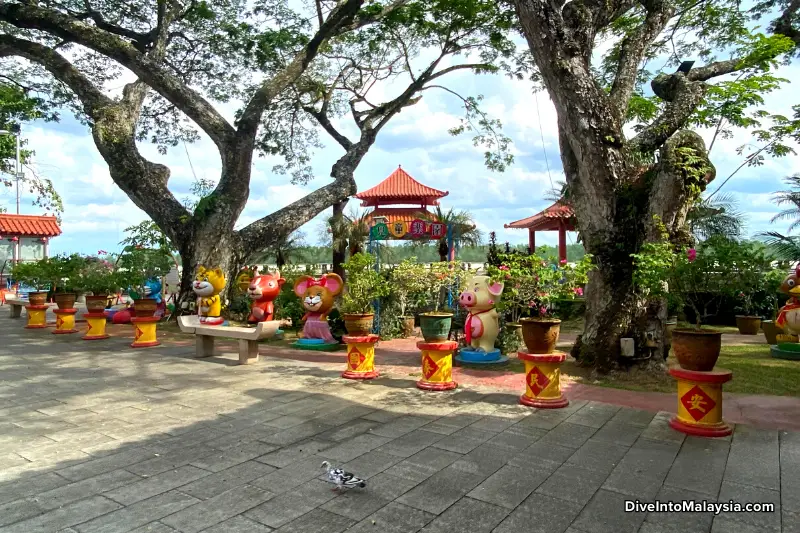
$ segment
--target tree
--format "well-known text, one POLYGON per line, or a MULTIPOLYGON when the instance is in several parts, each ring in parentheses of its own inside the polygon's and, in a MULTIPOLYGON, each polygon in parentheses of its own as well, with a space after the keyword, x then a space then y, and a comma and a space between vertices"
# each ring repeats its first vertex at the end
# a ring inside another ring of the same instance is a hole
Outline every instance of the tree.
POLYGON ((716 127, 725 132, 734 127, 752 128, 757 139, 769 143, 762 153, 779 156, 792 151, 784 142, 797 133, 790 120, 759 109, 763 94, 777 88, 783 80, 771 73, 781 59, 795 52, 800 35, 782 28, 793 27, 799 6, 796 1, 756 5, 751 11, 733 0, 629 0, 552 2, 540 0, 513 0, 513 5, 543 84, 555 105, 563 167, 581 239, 595 263, 586 292, 586 328, 571 352, 579 361, 605 372, 614 366, 620 351, 619 337, 634 337, 640 347, 649 327, 663 334, 666 315, 665 302, 641 306, 632 287, 633 257, 645 242, 657 240, 660 232, 653 221, 662 220, 675 245, 691 239, 686 224, 687 212, 716 174, 702 138, 688 127, 716 127), (770 36, 752 32, 753 20, 776 8, 782 10, 770 36), (600 61, 592 65, 596 44, 611 44, 600 61), (636 134, 627 139, 625 125, 632 125, 636 134), (652 94, 644 89, 648 81, 652 94))
MULTIPOLYGON (((454 247, 472 246, 473 247, 481 245, 483 236, 481 232, 477 227, 471 214, 467 211, 457 211, 452 208, 445 212, 440 206, 435 206, 434 212, 430 214, 421 213, 420 216, 433 221, 437 221, 452 227, 453 235, 453 243, 454 247)), ((437 251, 441 262, 449 260, 448 256, 449 250, 447 235, 437 241, 437 251)))
POLYGON ((24 58, 26 79, 50 79, 50 98, 65 102, 91 130, 95 144, 105 160, 115 183, 163 230, 180 255, 183 264, 182 285, 185 298, 190 296, 191 280, 197 264, 220 266, 230 278, 247 258, 284 237, 328 207, 356 191, 351 174, 332 169, 333 182, 235 232, 235 224, 247 201, 254 152, 284 157, 296 180, 309 179, 307 160, 296 156, 296 145, 288 140, 294 124, 292 109, 282 96, 311 66, 319 52, 329 46, 330 40, 376 23, 407 3, 403 0, 380 2, 372 0, 318 0, 316 18, 290 9, 284 0, 267 0, 253 4, 239 0, 130 2, 119 0, 66 0, 57 2, 0 1, 0 19, 5 23, 0 38, 0 57, 24 58), (164 151, 182 141, 196 140, 200 129, 213 141, 220 155, 222 170, 216 187, 189 212, 168 189, 169 168, 146 159, 139 151, 136 142, 150 139, 164 151), (215 106, 214 102, 243 101, 232 125, 215 106), (136 79, 125 84, 120 97, 103 90, 111 80, 119 82, 127 69, 136 79))
MULTIPOLYGON (((787 220, 791 222, 786 233, 790 233, 800 225, 800 174, 795 174, 784 178, 784 181, 791 189, 776 192, 773 196, 773 201, 778 205, 789 205, 790 207, 781 211, 773 217, 770 222, 774 223, 781 220, 787 220)), ((800 261, 800 237, 783 234, 779 232, 770 232, 762 232, 758 234, 770 250, 778 259, 790 261, 800 261)))
POLYGON ((731 240, 735 240, 741 237, 744 225, 745 215, 737 207, 736 201, 732 196, 723 193, 715 197, 701 198, 690 207, 687 213, 687 220, 691 233, 698 239, 703 240, 718 236, 731 240))

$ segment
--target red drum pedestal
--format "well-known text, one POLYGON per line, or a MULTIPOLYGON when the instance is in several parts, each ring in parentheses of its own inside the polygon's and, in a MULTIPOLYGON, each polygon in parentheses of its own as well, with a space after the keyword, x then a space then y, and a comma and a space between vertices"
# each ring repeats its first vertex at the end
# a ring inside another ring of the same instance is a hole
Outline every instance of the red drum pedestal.
POLYGON ((70 334, 77 333, 78 329, 75 329, 75 316, 78 310, 73 308, 74 309, 59 309, 53 310, 57 317, 56 322, 56 329, 51 333, 56 334, 70 334))
POLYGON ((160 341, 157 341, 156 330, 160 317, 134 317, 130 319, 134 327, 135 335, 134 342, 129 346, 136 348, 152 347, 160 345, 160 341))
POLYGON ((99 340, 106 339, 110 337, 105 331, 107 318, 104 312, 98 313, 86 313, 83 315, 87 321, 87 327, 86 334, 81 338, 84 340, 99 340))
POLYGON ((34 305, 25 306, 27 314, 27 322, 26 329, 38 329, 47 328, 46 317, 47 305, 42 305, 40 306, 34 305))
POLYGON ((560 365, 566 360, 566 353, 556 352, 548 354, 532 354, 525 352, 518 352, 518 358, 525 363, 525 373, 526 391, 520 398, 520 404, 538 408, 565 408, 569 403, 568 399, 562 396, 560 385, 560 365))
POLYGON ((347 368, 341 375, 342 378, 358 380, 368 380, 373 379, 379 376, 379 372, 374 369, 374 349, 375 343, 381 338, 377 335, 355 336, 349 336, 345 335, 342 340, 347 346, 347 368))
POLYGON ((732 434, 732 428, 722 420, 722 385, 732 379, 732 372, 724 369, 715 369, 711 371, 694 371, 672 366, 668 372, 677 380, 678 396, 678 405, 677 414, 670 420, 669 425, 674 429, 690 435, 705 437, 722 437, 732 434))
POLYGON ((417 387, 423 390, 438 391, 443 391, 455 389, 458 385, 452 378, 452 359, 453 353, 458 347, 458 343, 454 341, 435 342, 429 343, 422 341, 417 343, 417 347, 421 350, 422 358, 421 362, 423 378, 416 383, 417 387))

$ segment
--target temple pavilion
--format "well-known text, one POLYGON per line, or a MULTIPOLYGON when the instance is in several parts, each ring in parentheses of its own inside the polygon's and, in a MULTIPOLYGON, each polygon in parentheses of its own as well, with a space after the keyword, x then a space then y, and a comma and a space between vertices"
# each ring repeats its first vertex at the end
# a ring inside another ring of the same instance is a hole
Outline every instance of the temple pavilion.
POLYGON ((558 201, 544 210, 532 216, 503 225, 506 228, 527 229, 529 233, 529 247, 532 252, 535 252, 535 231, 558 231, 558 253, 560 261, 566 261, 567 255, 566 231, 575 231, 575 220, 573 208, 565 203, 558 201))

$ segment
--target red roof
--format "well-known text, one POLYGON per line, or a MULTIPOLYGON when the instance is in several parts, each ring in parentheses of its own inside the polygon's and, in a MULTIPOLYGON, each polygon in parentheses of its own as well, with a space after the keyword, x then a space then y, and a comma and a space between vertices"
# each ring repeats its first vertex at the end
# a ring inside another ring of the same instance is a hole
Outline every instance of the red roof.
POLYGON ((4 236, 9 235, 36 237, 55 237, 62 233, 55 216, 39 216, 7 214, 0 214, 0 235, 4 236))
POLYGON ((384 204, 403 204, 438 205, 437 199, 449 195, 448 191, 442 191, 429 187, 418 182, 400 167, 375 187, 356 194, 355 197, 363 200, 362 206, 374 206, 384 204))
POLYGON ((563 223, 566 227, 566 231, 575 231, 574 226, 574 210, 568 205, 560 202, 556 202, 541 212, 529 217, 503 225, 505 228, 526 229, 530 229, 536 231, 558 230, 563 223))
POLYGON ((386 223, 391 224, 395 222, 410 222, 416 219, 421 219, 431 221, 437 220, 433 214, 421 208, 405 207, 379 207, 368 213, 367 217, 372 220, 378 217, 386 217, 386 223))

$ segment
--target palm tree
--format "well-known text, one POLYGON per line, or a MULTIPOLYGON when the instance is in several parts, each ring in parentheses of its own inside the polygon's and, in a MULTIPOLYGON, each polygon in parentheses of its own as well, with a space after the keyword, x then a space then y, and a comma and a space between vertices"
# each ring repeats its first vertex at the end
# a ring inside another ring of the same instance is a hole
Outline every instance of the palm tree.
POLYGON ((285 265, 302 258, 302 248, 306 246, 304 239, 304 233, 296 231, 279 240, 272 246, 264 250, 255 260, 259 262, 266 262, 274 257, 278 270, 282 269, 285 265))
MULTIPOLYGON (((453 227, 453 244, 458 247, 469 246, 477 246, 481 245, 483 236, 481 231, 477 227, 471 214, 466 211, 455 211, 451 207, 446 213, 440 206, 436 206, 433 213, 423 212, 419 214, 420 218, 433 222, 439 222, 453 227)), ((446 236, 438 240, 438 252, 441 261, 447 261, 449 249, 446 236)))
POLYGON ((800 237, 796 236, 785 236, 777 232, 762 232, 757 235, 763 241, 775 258, 780 261, 788 261, 795 262, 800 260, 800 237))
POLYGON ((368 211, 361 211, 351 210, 348 214, 344 214, 338 219, 334 217, 329 218, 326 224, 326 229, 331 238, 331 244, 334 249, 339 247, 346 248, 349 252, 351 256, 363 251, 369 238, 370 228, 370 220, 368 211))
POLYGON ((699 240, 704 240, 714 236, 721 236, 734 240, 742 236, 744 215, 738 208, 736 201, 731 195, 721 194, 715 198, 703 198, 697 201, 689 210, 687 214, 687 222, 692 233, 699 240))
POLYGON ((774 216, 770 222, 773 223, 779 220, 783 220, 790 219, 791 223, 788 229, 789 234, 800 225, 800 174, 795 174, 784 178, 784 182, 792 188, 790 190, 780 191, 776 192, 773 196, 773 201, 778 205, 784 205, 788 204, 792 207, 783 210, 774 216))

